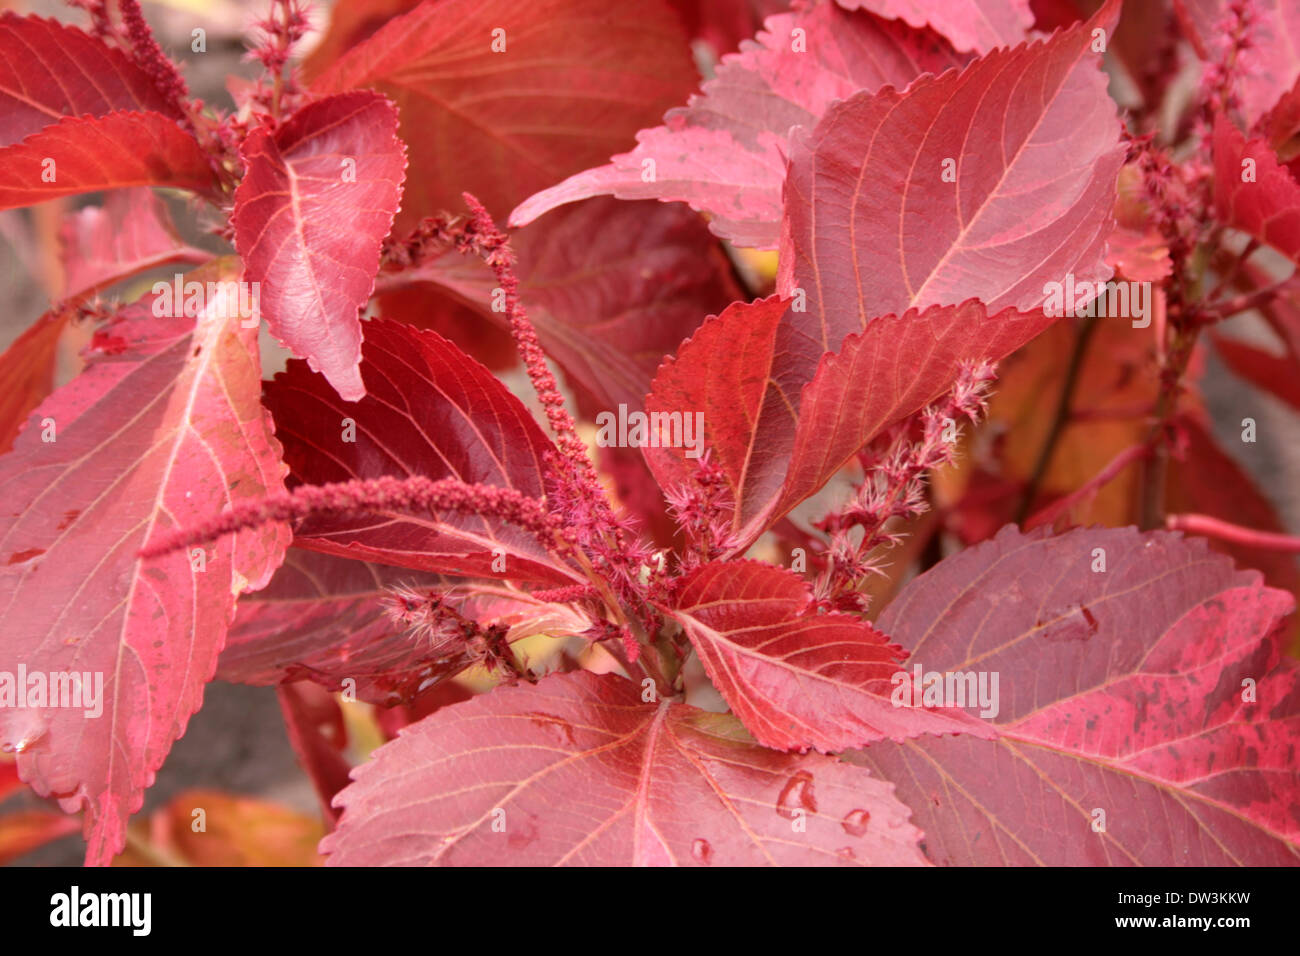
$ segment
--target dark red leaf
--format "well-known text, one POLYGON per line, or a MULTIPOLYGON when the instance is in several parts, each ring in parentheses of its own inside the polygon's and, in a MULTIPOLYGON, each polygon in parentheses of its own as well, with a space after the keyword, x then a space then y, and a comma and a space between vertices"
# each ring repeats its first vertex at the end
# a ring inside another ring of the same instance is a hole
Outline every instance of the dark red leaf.
POLYGON ((996 742, 965 736, 876 744, 852 758, 893 782, 925 831, 926 854, 937 863, 964 865, 1294 865, 1300 837, 1300 777, 1293 756, 1300 729, 1300 690, 1295 663, 1281 661, 1273 630, 1295 602, 1286 594, 1263 587, 1256 572, 1235 572, 1229 559, 1211 554, 1203 543, 1167 533, 1139 534, 1132 529, 1087 529, 1056 537, 1005 528, 995 539, 950 557, 909 584, 878 621, 927 672, 1000 674, 996 742))
POLYGON ((639 686, 621 678, 580 673, 551 676, 537 685, 501 689, 443 709, 409 727, 354 773, 355 782, 337 798, 345 812, 337 830, 321 843, 331 865, 827 865, 912 865, 922 862, 916 843, 920 837, 887 786, 832 757, 784 755, 755 745, 735 718, 669 702, 643 703, 639 686))
POLYGON ((240 600, 239 611, 221 655, 217 675, 222 680, 265 686, 308 678, 330 690, 349 690, 360 700, 389 705, 411 700, 418 691, 444 673, 431 662, 429 654, 387 617, 380 602, 390 586, 402 584, 431 588, 442 580, 437 576, 292 548, 269 586, 240 600))
MULTIPOLYGON (((140 807, 144 791, 201 700, 203 685, 211 678, 239 592, 264 586, 283 557, 289 530, 276 522, 221 539, 199 557, 183 551, 145 560, 137 556, 142 547, 184 526, 196 524, 233 503, 259 498, 280 487, 284 470, 268 416, 258 401, 260 372, 255 331, 211 303, 199 317, 155 317, 145 301, 108 330, 116 343, 111 353, 95 355, 87 370, 40 405, 11 453, 0 459, 0 581, 6 637, 0 645, 0 671, 86 672, 103 676, 100 717, 72 707, 0 708, 0 744, 17 750, 20 773, 40 794, 57 796, 68 812, 86 807, 87 863, 104 863, 124 845, 127 816, 140 807)), ((190 274, 195 280, 237 278, 228 261, 190 274)))
POLYGON ((637 130, 656 121, 664 110, 685 98, 698 78, 681 25, 664 0, 612 5, 604 0, 542 0, 522 6, 510 0, 429 0, 409 13, 391 20, 366 41, 353 48, 312 84, 317 93, 334 93, 368 86, 389 95, 401 110, 401 134, 411 151, 412 170, 398 224, 405 229, 423 216, 461 207, 461 191, 473 193, 494 216, 502 216, 527 196, 628 146, 637 130))
POLYGON ((213 171, 195 139, 172 120, 158 113, 117 111, 98 117, 67 117, 0 150, 0 209, 32 205, 65 195, 138 186, 166 186, 211 195, 214 180, 213 171))
POLYGON ((710 215, 713 232, 742 246, 776 248, 789 133, 794 126, 812 127, 831 103, 861 90, 873 92, 887 86, 904 87, 923 72, 941 73, 966 61, 936 35, 862 14, 850 14, 825 1, 807 10, 771 17, 755 41, 742 44, 742 52, 724 57, 716 73, 686 105, 666 113, 663 126, 640 131, 636 150, 612 158, 610 164, 583 172, 528 199, 511 214, 512 225, 524 225, 561 204, 604 193, 624 199, 681 200, 710 215))
POLYGON ((709 44, 717 56, 734 50, 757 32, 766 17, 780 13, 790 6, 789 0, 668 0, 681 18, 690 37, 700 39, 709 44))
POLYGON ((358 314, 373 290, 381 242, 388 233, 401 198, 405 164, 404 145, 396 138, 397 114, 392 104, 377 94, 357 92, 316 100, 303 107, 272 135, 261 127, 251 132, 240 150, 248 170, 235 195, 234 223, 236 244, 250 279, 261 283, 261 308, 272 334, 324 375, 346 400, 359 400, 365 393, 359 370, 361 333, 358 314))
MULTIPOLYGON (((265 388, 265 403, 275 417, 286 460, 296 481, 316 484, 387 475, 444 478, 511 488, 536 499, 544 496, 544 454, 552 446, 525 407, 488 370, 435 333, 384 320, 368 320, 361 367, 367 396, 355 404, 343 401, 321 376, 295 360, 265 388)), ((361 514, 314 517, 298 528, 297 545, 328 553, 445 574, 571 584, 585 578, 549 554, 534 538, 504 521, 469 515, 428 516, 361 514), (496 556, 504 558, 504 572, 496 556)))
MULTIPOLYGON (((697 215, 682 207, 601 198, 570 207, 511 236, 519 261, 520 296, 547 352, 606 410, 621 403, 640 410, 657 368, 708 316, 742 295, 731 277, 729 262, 697 215)), ((481 261, 452 251, 416 273, 415 277, 432 279, 504 326, 505 313, 491 310, 497 279, 481 261)))
POLYGON ((345 722, 338 702, 326 691, 309 683, 301 682, 279 686, 277 693, 289 740, 317 792, 325 819, 330 825, 337 822, 340 813, 331 805, 335 795, 348 785, 351 766, 344 755, 348 742, 345 722))
POLYGON ((716 688, 760 744, 780 750, 836 752, 883 739, 901 740, 922 734, 965 733, 992 737, 986 726, 963 711, 896 707, 891 701, 895 675, 903 671, 900 648, 864 620, 844 613, 818 614, 811 608, 807 583, 788 570, 761 562, 737 561, 704 565, 686 580, 671 612, 682 625, 716 688))

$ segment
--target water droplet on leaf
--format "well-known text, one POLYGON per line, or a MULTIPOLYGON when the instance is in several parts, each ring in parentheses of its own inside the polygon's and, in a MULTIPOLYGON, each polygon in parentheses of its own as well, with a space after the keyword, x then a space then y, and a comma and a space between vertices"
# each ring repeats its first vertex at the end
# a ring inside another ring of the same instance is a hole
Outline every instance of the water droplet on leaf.
POLYGON ((800 771, 790 778, 780 793, 776 807, 777 813, 789 819, 795 819, 798 815, 797 810, 802 809, 808 812, 815 812, 817 808, 813 786, 813 777, 809 771, 800 771))
POLYGON ((863 836, 867 831, 870 818, 869 812, 864 809, 854 809, 847 814, 841 822, 843 829, 852 836, 859 837, 863 836))

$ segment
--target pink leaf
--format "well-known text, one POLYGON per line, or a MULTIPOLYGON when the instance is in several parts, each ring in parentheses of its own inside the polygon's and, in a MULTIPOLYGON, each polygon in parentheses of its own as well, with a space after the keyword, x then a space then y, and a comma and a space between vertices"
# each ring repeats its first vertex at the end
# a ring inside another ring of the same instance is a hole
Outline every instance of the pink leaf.
MULTIPOLYGON (((599 199, 569 208, 511 236, 519 262, 520 295, 548 353, 606 409, 622 403, 639 410, 658 366, 708 315, 740 297, 725 256, 698 217, 683 207, 599 199)), ((490 310, 497 279, 481 261, 452 251, 412 276, 431 279, 504 326, 504 314, 490 310)))
MULTIPOLYGON (((0 489, 6 510, 0 521, 0 574, 6 637, 0 645, 0 671, 79 672, 102 677, 101 715, 70 707, 0 708, 0 745, 17 750, 20 773, 42 795, 56 795, 67 812, 86 807, 87 863, 103 864, 124 845, 127 816, 141 806, 144 790, 201 701, 203 685, 211 678, 239 592, 264 586, 283 556, 289 532, 276 523, 223 538, 205 553, 177 552, 150 560, 137 557, 142 547, 183 526, 197 523, 232 503, 257 498, 281 486, 283 469, 267 415, 257 400, 260 372, 255 331, 211 306, 198 317, 154 317, 146 303, 98 335, 99 352, 85 372, 40 405, 10 454, 0 459, 0 489)), ((194 279, 236 277, 228 263, 190 274, 194 279)))
POLYGON ((836 0, 845 10, 866 10, 888 19, 900 19, 918 30, 929 26, 951 41, 957 50, 987 53, 997 47, 1015 46, 1023 41, 1035 19, 1028 0, 836 0))
POLYGON ((401 109, 401 136, 410 148, 412 169, 399 225, 404 231, 421 217, 460 207, 462 190, 474 194, 494 216, 501 216, 525 197, 628 146, 634 134, 687 95, 698 79, 680 23, 664 0, 643 0, 636 4, 611 4, 604 0, 539 0, 522 6, 512 0, 436 0, 393 19, 347 53, 312 84, 316 92, 329 94, 368 86, 389 96, 401 109))
MULTIPOLYGON (((445 478, 511 488, 533 499, 544 496, 544 454, 553 447, 524 406, 484 367, 437 334, 384 320, 368 320, 361 367, 367 397, 354 404, 343 401, 322 377, 295 360, 265 388, 265 403, 273 414, 295 480, 315 484, 383 476, 445 478)), ((298 528, 297 545, 341 556, 448 574, 572 584, 583 579, 578 571, 551 555, 532 536, 501 520, 470 515, 425 516, 363 513, 313 518, 298 528)))
POLYGON ((101 116, 118 110, 165 113, 174 120, 179 118, 172 103, 160 93, 149 76, 121 52, 75 27, 34 16, 20 17, 9 11, 0 14, 0 147, 12 145, 67 116, 101 116))
POLYGON ((580 672, 549 677, 538 685, 506 688, 437 711, 376 752, 371 762, 354 771, 354 783, 337 797, 344 811, 339 827, 320 844, 331 865, 828 865, 914 865, 922 862, 915 845, 920 837, 886 785, 831 757, 783 755, 755 745, 735 718, 667 701, 642 703, 640 686, 620 678, 580 672))
POLYGON ((1300 689, 1295 663, 1283 661, 1272 633, 1294 602, 1288 594, 1263 587, 1256 572, 1235 572, 1229 559, 1211 554, 1203 543, 1167 533, 1139 534, 1132 529, 1087 529, 1055 537, 1008 528, 990 541, 949 558, 908 585, 877 623, 911 651, 911 663, 937 674, 998 675, 997 741, 960 737, 876 744, 852 758, 893 782, 925 831, 926 854, 937 863, 964 865, 1294 865, 1300 839, 1300 777, 1293 757, 1300 730, 1300 689))
POLYGON ((1271 148, 1261 139, 1246 140, 1226 118, 1220 115, 1216 120, 1213 145, 1215 170, 1214 189, 1217 212, 1224 222, 1271 246, 1294 261, 1300 261, 1300 186, 1288 170, 1280 165, 1271 148))
POLYGON ((221 655, 217 675, 222 680, 265 686, 308 678, 334 692, 345 688, 344 681, 350 678, 357 699, 390 706, 409 701, 424 686, 445 675, 419 643, 406 634, 387 616, 381 600, 391 585, 404 584, 430 588, 443 580, 436 576, 291 547, 269 586, 240 600, 238 612, 221 655))
POLYGON ((671 612, 683 626, 715 687, 760 744, 780 750, 835 752, 883 739, 901 740, 922 734, 965 733, 992 737, 986 726, 963 711, 901 708, 893 705, 894 676, 902 672, 900 649, 863 619, 842 613, 819 614, 811 606, 807 584, 794 573, 757 561, 709 563, 687 578, 671 612))
POLYGON ((681 200, 710 215, 713 232, 746 247, 776 248, 781 214, 781 188, 785 177, 788 133, 795 126, 812 127, 832 102, 862 90, 873 92, 887 86, 904 87, 922 72, 941 73, 966 61, 931 31, 919 32, 863 14, 852 15, 825 1, 806 10, 771 17, 755 40, 743 42, 741 52, 724 57, 714 78, 705 82, 685 106, 667 112, 663 126, 640 131, 636 150, 613 157, 610 164, 583 172, 528 199, 511 214, 512 225, 524 225, 559 205, 599 194, 612 194, 622 199, 681 200))
POLYGON ((359 400, 365 393, 359 372, 361 333, 358 314, 373 290, 381 242, 389 231, 400 200, 405 167, 404 145, 396 138, 397 114, 392 104, 377 94, 356 92, 309 102, 273 134, 262 128, 251 131, 241 150, 248 171, 235 194, 235 241, 250 279, 262 284, 261 307, 272 333, 296 354, 304 357, 349 401, 359 400))
POLYGON ((0 209, 28 206, 66 195, 138 186, 167 186, 211 196, 214 180, 209 161, 194 138, 174 121, 158 113, 115 111, 99 117, 67 117, 28 136, 23 140, 0 149, 0 209))
POLYGON ((88 206, 66 217, 60 233, 65 273, 64 298, 83 296, 159 265, 182 262, 200 264, 212 255, 183 243, 177 234, 164 204, 147 187, 110 192, 105 198, 103 207, 88 206))
POLYGON ((876 315, 979 298, 993 313, 1009 306, 1028 311, 1043 302, 1047 281, 1100 281, 1111 275, 1103 259, 1124 151, 1099 54, 1092 52, 1092 28, 1113 28, 1118 3, 1111 0, 1090 20, 1043 41, 985 55, 960 72, 919 80, 904 92, 859 93, 830 109, 814 130, 794 137, 786 189, 779 290, 806 289, 811 323, 828 350, 876 315))

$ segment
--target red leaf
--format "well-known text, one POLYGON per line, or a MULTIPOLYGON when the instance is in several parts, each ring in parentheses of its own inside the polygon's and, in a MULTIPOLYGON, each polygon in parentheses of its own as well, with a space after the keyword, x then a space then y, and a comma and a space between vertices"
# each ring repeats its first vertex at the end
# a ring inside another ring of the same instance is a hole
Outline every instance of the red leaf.
POLYGON ((118 110, 164 113, 174 119, 179 118, 172 103, 160 93, 149 76, 122 53, 75 27, 33 16, 21 17, 7 11, 0 14, 0 147, 12 145, 67 116, 100 116, 118 110))
POLYGON ((1256 572, 1235 572, 1230 560, 1210 554, 1202 543, 1166 533, 1139 534, 1131 529, 1088 529, 1054 537, 1007 528, 991 541, 959 553, 909 584, 878 621, 928 671, 950 673, 977 671, 1001 674, 996 742, 960 737, 877 744, 853 758, 894 782, 926 833, 926 853, 934 862, 962 865, 1157 865, 1294 864, 1300 838, 1300 779, 1293 756, 1300 725, 1300 692, 1294 663, 1282 663, 1271 631, 1294 604, 1289 595, 1263 587, 1256 572), (1251 679, 1259 701, 1243 702, 1245 678, 1251 679), (1092 570, 1103 553, 1106 571, 1092 570))
MULTIPOLYGON (((547 352, 606 409, 622 403, 639 410, 663 356, 674 352, 710 312, 719 310, 742 295, 731 277, 729 262, 698 217, 683 207, 600 199, 573 206, 511 236, 518 258, 519 292, 547 352)), ((504 326, 505 314, 490 310, 497 279, 481 261, 452 251, 414 275, 439 283, 504 326)))
POLYGON ((1214 185, 1216 209, 1223 222, 1238 229, 1271 246, 1294 261, 1300 261, 1300 186, 1288 171, 1279 164, 1271 148, 1261 139, 1246 140, 1228 120, 1220 114, 1215 123, 1213 149, 1215 170, 1214 185))
MULTIPOLYGON (((485 368, 437 334, 382 320, 368 320, 361 367, 368 394, 357 404, 343 402, 323 378, 295 360, 266 387, 264 399, 275 418, 285 457, 296 480, 311 484, 381 477, 421 475, 512 488, 534 499, 544 496, 544 455, 552 446, 525 407, 485 368), (355 423, 355 441, 352 437, 345 419, 355 423)), ((360 514, 313 518, 298 528, 297 544, 314 550, 427 571, 490 578, 502 578, 493 549, 506 558, 504 574, 512 580, 548 581, 567 585, 585 578, 549 554, 532 536, 500 520, 468 515, 429 516, 360 514)))
POLYGON ((13 762, 0 758, 0 802, 4 801, 12 794, 22 789, 23 785, 17 773, 17 767, 13 762))
POLYGON ((898 708, 891 701, 894 675, 902 672, 900 648, 865 621, 843 613, 820 614, 811 609, 807 584, 795 574, 774 565, 748 561, 707 564, 687 578, 671 613, 682 624, 716 688, 760 744, 780 750, 836 752, 887 738, 898 741, 922 734, 960 733, 993 736, 986 726, 963 711, 898 708))
POLYGON ((958 306, 937 306, 873 320, 864 331, 846 338, 838 353, 824 357, 811 384, 803 391, 791 459, 779 499, 767 520, 773 520, 815 492, 863 446, 885 428, 943 395, 951 388, 963 363, 1000 360, 1020 348, 1057 320, 1041 311, 1017 312, 1009 308, 995 314, 974 300, 958 306))
POLYGON ((113 191, 106 195, 103 207, 88 206, 66 217, 60 234, 65 272, 64 298, 80 297, 159 265, 180 262, 199 264, 211 258, 211 254, 187 245, 178 236, 165 206, 148 188, 113 191))
POLYGON ((8 451, 30 414, 53 389, 55 368, 59 340, 71 314, 69 309, 46 313, 18 337, 0 357, 0 380, 6 384, 0 392, 0 454, 8 451))
MULTIPOLYGON (((211 307, 195 318, 154 317, 143 303, 111 327, 113 352, 96 356, 85 372, 41 404, 11 453, 0 460, 0 496, 6 504, 0 523, 0 579, 6 637, 0 648, 0 671, 78 672, 103 675, 102 717, 87 717, 81 707, 0 708, 0 744, 17 750, 21 775, 42 795, 56 795, 69 813, 86 806, 87 863, 104 863, 124 845, 126 817, 140 807, 144 790, 201 700, 203 685, 212 675, 239 592, 264 586, 282 557, 289 533, 276 523, 219 540, 199 567, 186 551, 146 560, 137 556, 142 546, 237 503, 280 488, 283 470, 267 416, 258 402, 259 366, 255 331, 211 307)), ((190 274, 194 278, 230 278, 215 267, 190 274)))
POLYGON ((1091 52, 1093 27, 1113 28, 1118 3, 1110 0, 1094 18, 1044 41, 988 54, 961 71, 919 80, 904 92, 859 93, 828 110, 815 130, 794 136, 786 189, 779 291, 805 290, 826 350, 877 315, 978 298, 993 312, 1010 306, 1029 311, 1044 302, 1046 281, 1100 281, 1111 275, 1103 259, 1124 149, 1117 143, 1120 130, 1098 54, 1091 52))
MULTIPOLYGON (((790 330, 795 325, 788 303, 775 296, 751 303, 736 302, 718 316, 709 318, 672 358, 666 359, 655 379, 645 405, 649 413, 703 414, 706 445, 728 479, 738 526, 752 519, 779 493, 796 427, 799 392, 821 352, 805 352, 794 357, 779 337, 803 344, 790 330)), ((643 454, 662 488, 669 489, 688 484, 695 472, 695 463, 685 457, 683 449, 643 448, 643 454)))
POLYGON ((389 586, 404 583, 419 587, 432 586, 442 579, 430 575, 293 548, 267 588, 243 598, 220 659, 217 678, 264 687, 307 678, 331 690, 352 689, 359 700, 388 705, 410 701, 418 691, 443 674, 430 662, 429 655, 386 616, 380 601, 389 586))
POLYGON ((158 113, 117 111, 98 117, 67 117, 0 150, 0 209, 32 205, 65 195, 138 186, 166 186, 210 195, 214 180, 209 161, 193 137, 170 119, 158 113))
POLYGON ((684 22, 689 37, 701 39, 711 46, 715 54, 725 54, 753 36, 766 17, 783 12, 789 5, 788 0, 668 0, 684 22))
POLYGON ((430 283, 418 283, 387 288, 381 276, 373 301, 375 311, 378 316, 436 332, 495 371, 513 368, 518 364, 518 352, 513 339, 505 326, 489 322, 481 310, 466 305, 444 288, 430 283))
MULTIPOLYGON (((1252 14, 1246 35, 1250 43, 1238 52, 1232 75, 1233 87, 1241 101, 1247 125, 1252 127, 1300 77, 1300 8, 1288 0, 1250 0, 1248 8, 1252 14)), ((1174 0, 1174 10, 1201 58, 1221 63, 1229 3, 1224 0, 1174 0)))
POLYGON ((957 50, 986 53, 997 47, 1014 46, 1024 41, 1034 19, 1028 0, 896 0, 836 0, 845 10, 866 10, 885 18, 901 20, 916 29, 932 28, 949 40, 957 50))
POLYGON ((912 865, 921 862, 917 833, 885 785, 830 757, 784 755, 755 745, 735 718, 668 702, 642 703, 640 687, 620 678, 580 673, 551 676, 538 685, 503 689, 442 709, 405 730, 354 773, 355 782, 337 798, 345 812, 337 830, 320 844, 331 865, 704 865, 817 864, 912 865))
POLYGON ((380 95, 357 92, 307 103, 273 134, 260 127, 251 132, 240 151, 248 170, 236 193, 233 220, 236 244, 250 279, 263 285, 262 311, 274 336, 324 375, 345 399, 356 401, 365 394, 359 371, 361 336, 358 314, 373 290, 381 242, 388 233, 401 198, 405 164, 404 145, 396 138, 397 110, 380 95))
POLYGON ((538 0, 522 7, 513 0, 432 0, 391 21, 343 57, 312 85, 319 94, 368 87, 388 94, 402 110, 402 137, 411 149, 412 170, 399 223, 405 229, 423 216, 461 207, 461 191, 473 193, 494 216, 502 216, 523 198, 626 147, 634 134, 688 94, 697 77, 678 19, 662 0, 610 5, 606 0, 538 0), (505 43, 503 52, 493 52, 497 39, 505 43))
MULTIPOLYGON (((873 319, 864 331, 845 340, 839 353, 823 355, 822 343, 801 332, 807 318, 775 297, 757 303, 732 305, 721 317, 707 321, 658 374, 646 407, 652 411, 704 412, 705 441, 726 473, 736 505, 737 553, 800 501, 817 491, 855 452, 888 425, 925 406, 951 388, 962 361, 997 360, 1014 351, 1056 320, 1039 311, 1023 313, 1007 310, 991 317, 977 301, 873 319)), ((679 448, 648 448, 643 451, 663 488, 688 482, 694 466, 679 448)))
POLYGON ((1217 336, 1214 340, 1216 350, 1231 370, 1254 385, 1268 391, 1294 408, 1300 409, 1300 363, 1294 355, 1288 354, 1280 356, 1233 339, 1217 336))
MULTIPOLYGON (((1180 445, 1185 445, 1184 458, 1171 458, 1166 487, 1165 513, 1189 513, 1204 514, 1266 533, 1283 534, 1287 532, 1271 502, 1258 488, 1255 481, 1215 440, 1207 423, 1189 416, 1179 423, 1180 445)), ((1239 566, 1261 571, 1267 585, 1296 594, 1300 593, 1300 573, 1295 555, 1280 551, 1206 538, 1210 547, 1233 558, 1239 566)), ((1300 634, 1300 621, 1293 617, 1289 623, 1290 634, 1300 634)), ((1292 381, 1300 381, 1300 371, 1289 373, 1292 381)))
POLYGON ((851 15, 827 2, 807 10, 771 17, 754 42, 745 42, 740 53, 724 57, 716 73, 686 105, 666 113, 663 126, 640 131, 635 151, 612 157, 610 164, 585 171, 528 199, 511 214, 512 225, 525 225, 560 204, 608 193, 623 199, 681 200, 710 215, 713 232, 742 246, 776 248, 781 214, 781 191, 786 172, 787 138, 792 126, 813 126, 831 103, 861 90, 873 92, 887 86, 903 87, 924 72, 941 73, 966 61, 931 31, 920 32, 865 15, 851 15))
POLYGON ((279 687, 277 693, 288 737, 301 765, 310 778, 317 792, 325 819, 331 824, 337 823, 339 813, 332 805, 333 797, 348 785, 351 766, 344 756, 347 745, 346 725, 338 702, 324 690, 307 683, 291 683, 279 687))
POLYGON ((303 60, 302 73, 304 80, 313 81, 350 50, 370 37, 394 17, 417 7, 422 0, 340 0, 330 7, 328 28, 317 44, 303 60))

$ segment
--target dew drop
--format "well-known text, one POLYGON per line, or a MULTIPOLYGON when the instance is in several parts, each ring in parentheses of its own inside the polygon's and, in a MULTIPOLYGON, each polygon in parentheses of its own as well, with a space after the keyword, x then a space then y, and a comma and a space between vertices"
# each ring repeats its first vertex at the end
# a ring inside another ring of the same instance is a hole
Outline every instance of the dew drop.
POLYGON ((841 822, 843 829, 852 836, 859 837, 863 836, 867 831, 870 818, 869 812, 864 809, 854 809, 847 814, 841 822))
POLYGON ((807 771, 800 771, 790 778, 781 791, 776 806, 777 813, 793 821, 798 815, 798 810, 802 809, 808 812, 816 812, 817 806, 813 786, 814 781, 811 773, 807 771))
POLYGON ((713 850, 708 841, 701 838, 697 838, 692 842, 691 851, 692 857, 703 865, 710 865, 712 861, 713 850))
POLYGON ((837 856, 844 860, 848 861, 855 860, 856 856, 851 847, 843 847, 836 851, 837 856))

